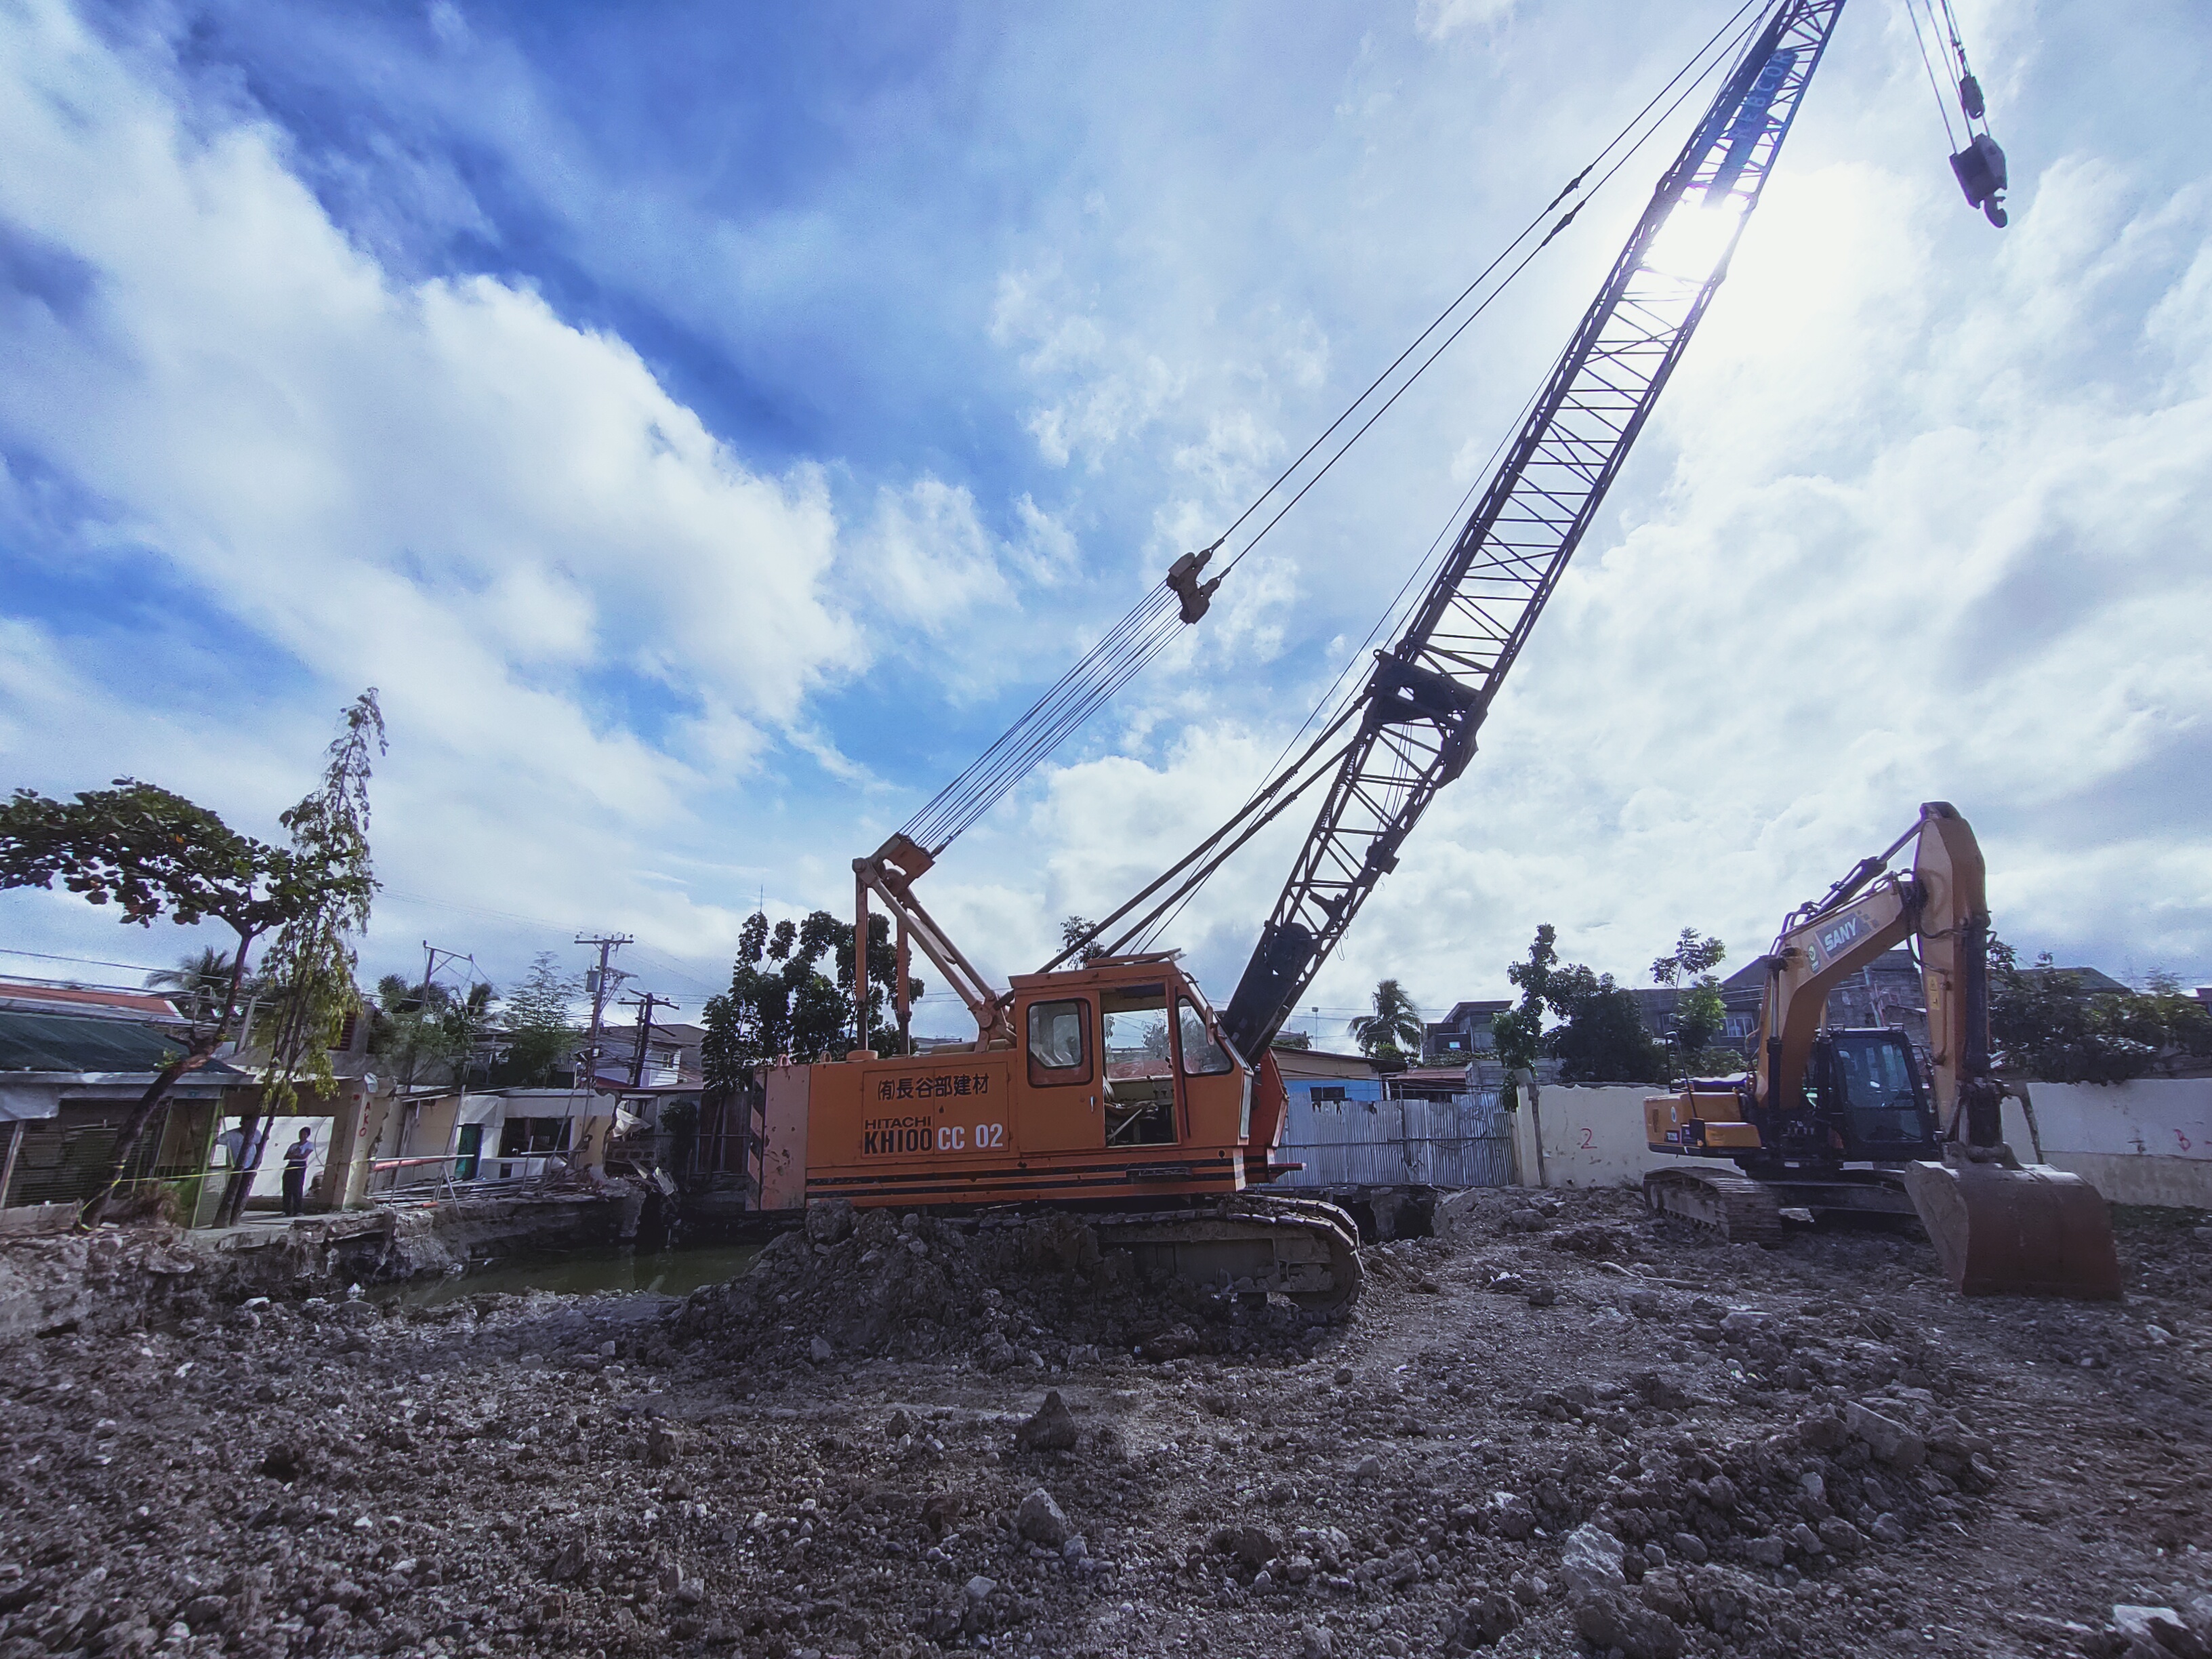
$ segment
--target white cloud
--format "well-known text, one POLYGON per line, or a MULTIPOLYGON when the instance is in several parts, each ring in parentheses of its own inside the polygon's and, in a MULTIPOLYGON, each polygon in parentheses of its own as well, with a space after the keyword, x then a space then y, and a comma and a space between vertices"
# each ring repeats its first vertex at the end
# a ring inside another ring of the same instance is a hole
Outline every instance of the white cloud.
MULTIPOLYGON (((88 753, 272 810, 299 793, 328 708, 368 677, 386 685, 398 742, 379 797, 397 887, 719 951, 731 903, 845 902, 849 854, 990 737, 993 691, 1015 713, 1181 550, 1202 544, 1581 161, 1630 95, 1662 82, 1705 26, 1572 3, 1533 28, 1502 5, 1434 3, 1285 36, 1267 83, 1224 105, 1212 90, 1273 27, 1158 13, 1112 43, 1045 18, 974 58, 952 51, 750 191, 693 170, 704 116, 658 148, 479 18, 437 33, 320 19, 304 77, 319 89, 368 64, 362 152, 210 111, 205 75, 121 58, 40 10, 13 14, 0 70, 0 216, 42 233, 0 246, 11 356, 0 405, 17 469, 4 508, 94 575, 149 546, 223 623, 276 642, 312 687, 220 678, 232 641, 153 640, 173 683, 155 740, 83 635, 59 623, 9 635, 0 735, 26 781, 62 778, 88 753), (728 376, 822 450, 823 467, 749 465, 726 451, 621 340, 583 328, 519 280, 421 282, 526 223, 574 284, 711 344, 678 372, 728 376)), ((2005 932, 2094 960, 2212 963, 2212 883, 2204 868, 2203 461, 2212 357, 2201 117, 2135 84, 2189 82, 2187 49, 2099 80, 2103 20, 2069 3, 1968 19, 2014 161, 2016 222, 2000 238, 1958 201, 1902 23, 1847 22, 1725 290, 1490 724, 1475 768, 1439 802, 1316 993, 1330 1006, 1394 971, 1431 1000, 1492 990, 1539 920, 1598 965, 1632 973, 1686 921, 1722 930, 1742 961, 1780 915, 1934 795, 1954 798, 1983 831, 2005 932)), ((1103 910, 1231 808, 1405 575, 1571 324, 1647 177, 1639 161, 1268 542, 1128 697, 933 875, 931 902, 994 966, 1033 966, 1066 909, 1103 910)), ((1176 931, 1224 994, 1289 860, 1279 840, 1228 870, 1176 931)), ((396 905, 379 922, 409 944, 435 916, 396 905)))
POLYGON ((982 524, 969 490, 926 477, 902 491, 879 490, 876 514, 867 535, 868 556, 863 562, 870 604, 879 605, 892 629, 916 624, 933 635, 975 607, 1004 605, 1011 598, 995 543, 982 524))
POLYGON ((1417 29, 1426 38, 1438 41, 1468 28, 1495 28, 1510 18, 1517 0, 1417 0, 1415 12, 1417 29))
POLYGON ((44 526, 48 552, 90 582, 127 583, 146 559, 167 564, 198 602, 269 644, 317 690, 272 720, 251 702, 210 708, 189 678, 169 690, 180 714, 216 720, 223 742, 161 747, 120 740, 130 710, 75 663, 88 648, 31 623, 10 623, 0 731, 18 781, 77 788, 127 764, 200 796, 256 830, 310 780, 324 714, 364 684, 380 686, 396 747, 378 785, 381 852, 395 884, 541 915, 565 891, 657 915, 665 935, 716 937, 727 917, 624 884, 631 853, 642 883, 653 837, 685 838, 702 797, 760 760, 768 732, 799 724, 811 690, 866 665, 868 644, 826 592, 840 546, 824 476, 805 465, 769 477, 737 459, 618 338, 569 325, 532 289, 486 277, 404 282, 338 231, 290 168, 286 140, 273 126, 192 106, 158 61, 127 58, 52 3, 0 13, 0 224, 65 280, 27 283, 10 259, 9 372, 0 382, 0 431, 87 504, 63 524, 11 477, 10 516, 44 526), (611 675, 670 705, 665 742, 649 709, 610 705, 599 686, 611 675))

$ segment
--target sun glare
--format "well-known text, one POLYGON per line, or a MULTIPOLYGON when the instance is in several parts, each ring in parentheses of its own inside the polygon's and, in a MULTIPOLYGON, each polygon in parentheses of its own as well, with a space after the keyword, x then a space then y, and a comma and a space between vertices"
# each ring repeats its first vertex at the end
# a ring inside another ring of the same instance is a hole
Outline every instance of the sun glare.
POLYGON ((1743 199, 1731 192, 1711 201, 1687 196, 1677 205, 1648 245, 1641 262, 1648 270, 1698 282, 1709 276, 1727 252, 1741 222, 1744 209, 1743 199))

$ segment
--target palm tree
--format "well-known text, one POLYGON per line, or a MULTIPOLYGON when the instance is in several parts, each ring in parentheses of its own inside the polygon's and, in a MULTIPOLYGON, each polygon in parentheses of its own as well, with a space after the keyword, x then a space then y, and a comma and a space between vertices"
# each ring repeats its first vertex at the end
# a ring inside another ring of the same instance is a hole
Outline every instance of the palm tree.
POLYGON ((183 1015, 195 1024, 209 1022, 218 1017, 232 973, 233 959, 228 954, 211 947, 180 958, 176 968, 149 972, 144 981, 148 988, 167 991, 183 1015))
POLYGON ((1350 1022, 1351 1034, 1369 1059, 1379 1062, 1395 1061, 1401 1066, 1420 1053, 1425 1032, 1421 1012, 1396 978, 1387 978, 1379 981, 1371 997, 1372 1013, 1356 1018, 1350 1022))

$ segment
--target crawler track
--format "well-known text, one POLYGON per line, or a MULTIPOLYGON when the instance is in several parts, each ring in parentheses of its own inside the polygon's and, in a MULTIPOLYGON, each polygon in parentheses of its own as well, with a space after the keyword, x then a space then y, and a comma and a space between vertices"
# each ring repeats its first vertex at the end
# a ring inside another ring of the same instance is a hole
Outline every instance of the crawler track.
POLYGON ((1355 1224, 1343 1211, 1326 1201, 1242 1194, 1210 1205, 1182 1209, 1097 1214, 1085 1218, 1095 1227, 1102 1247, 1129 1250, 1149 1272, 1170 1273, 1191 1282, 1248 1295, 1281 1294, 1308 1311, 1340 1318, 1355 1301, 1363 1279, 1355 1224))
POLYGON ((1765 1245, 1780 1242, 1784 1232, 1774 1196, 1759 1182, 1734 1171, 1686 1168, 1651 1171, 1644 1177, 1646 1205, 1656 1212, 1671 1216, 1713 1231, 1730 1242, 1765 1245))

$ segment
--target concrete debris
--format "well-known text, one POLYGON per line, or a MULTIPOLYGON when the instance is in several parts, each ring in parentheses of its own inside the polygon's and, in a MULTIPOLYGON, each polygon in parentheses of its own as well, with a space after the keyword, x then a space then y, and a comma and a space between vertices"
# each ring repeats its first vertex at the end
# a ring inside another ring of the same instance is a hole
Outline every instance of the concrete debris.
POLYGON ((1073 1450, 1079 1443, 1081 1431, 1057 1390, 1048 1391, 1039 1410, 1018 1427, 1014 1434, 1017 1445, 1026 1451, 1073 1450))
POLYGON ((1101 1253, 1094 1230, 1078 1215, 949 1219, 852 1208, 842 1201, 810 1206, 805 1228, 776 1237, 737 1280, 693 1293, 675 1323, 679 1341, 709 1343, 733 1360, 797 1352, 821 1364, 834 1354, 935 1359, 962 1356, 991 1375, 1094 1367, 1133 1357, 1155 1365, 1194 1356, 1287 1351, 1308 1337, 1315 1322, 1301 1310, 1211 1295, 1176 1278, 1146 1281, 1125 1253, 1101 1253))
POLYGON ((1072 1532, 1068 1519, 1049 1492, 1037 1487, 1023 1498, 1016 1515, 1017 1529, 1024 1539, 1056 1551, 1068 1540, 1072 1532))
MULTIPOLYGON (((933 1658, 958 1652, 1286 1659, 1322 1633, 1332 1656, 1844 1653, 1985 1650, 2186 1659, 2212 1632, 2197 1483, 2211 1473, 2205 1240, 2122 1218, 2131 1300, 2123 1307, 1960 1301, 1917 1242, 1872 1233, 1795 1234, 1778 1251, 1739 1250, 1642 1214, 1632 1194, 1465 1194, 1448 1238, 1376 1245, 1370 1293, 1342 1327, 1243 1322, 1130 1279, 1054 1222, 1059 1253, 1029 1231, 854 1213, 813 1219, 742 1280, 696 1298, 470 1295, 419 1307, 328 1290, 217 1293, 118 1231, 64 1289, 76 1326, 0 1339, 0 1656, 487 1659, 514 1652, 933 1658), (907 1298, 892 1309, 866 1289, 880 1273, 907 1298), (1532 1284, 1558 1290, 1553 1310, 1527 1304, 1532 1284), (2029 1561, 2032 1583, 1984 1567, 2029 1561)), ((0 1242, 0 1260, 70 1242, 0 1242)))
POLYGON ((1622 1566, 1623 1547, 1620 1540, 1592 1522, 1584 1522, 1566 1536, 1559 1560, 1562 1578, 1571 1597, 1579 1600, 1624 1589, 1627 1581, 1622 1566))

